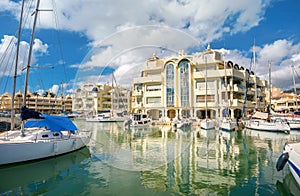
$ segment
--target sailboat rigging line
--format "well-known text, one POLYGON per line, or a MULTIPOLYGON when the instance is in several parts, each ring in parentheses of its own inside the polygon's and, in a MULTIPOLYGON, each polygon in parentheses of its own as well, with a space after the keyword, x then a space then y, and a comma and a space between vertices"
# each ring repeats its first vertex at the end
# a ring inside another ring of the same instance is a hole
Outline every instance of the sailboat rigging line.
MULTIPOLYGON (((9 50, 13 45, 13 39, 15 38, 11 38, 11 39, 7 47, 3 53, 2 57, 1 55, 0 64, 0 69, 2 64, 3 65, 5 60, 8 55, 6 54, 10 53, 8 52, 9 50)), ((6 44, 2 44, 2 46, 4 45, 6 44)), ((11 53, 12 50, 10 50, 11 53)), ((0 50, 1 52, 1 48, 0 50)))
MULTIPOLYGON (((12 66, 6 66, 4 73, 5 73, 7 68, 10 67, 9 71, 8 69, 7 72, 8 76, 10 76, 13 70, 13 67, 12 66)), ((12 65, 14 60, 13 58, 9 58, 7 61, 7 63, 8 65, 12 65)), ((7 77, 6 81, 4 86, 6 87, 3 89, 6 89, 9 79, 9 77, 7 77)), ((13 50, 10 50, 9 54, 10 52, 9 56, 13 56, 13 50)))
POLYGON ((59 24, 58 15, 56 11, 57 10, 56 8, 56 4, 54 0, 52 0, 53 10, 55 21, 56 30, 57 34, 59 49, 60 54, 62 62, 64 72, 65 76, 65 78, 68 82, 69 80, 66 70, 64 57, 63 52, 61 41, 61 39, 59 24))
MULTIPOLYGON (((113 73, 112 72, 112 76, 114 83, 115 81, 115 86, 118 87, 118 85, 116 81, 116 79, 113 73)), ((121 100, 123 108, 125 109, 126 107, 122 96, 121 100)), ((120 92, 117 92, 118 97, 120 95, 120 92)), ((119 88, 116 88, 117 91, 119 91, 119 88)), ((120 98, 118 98, 118 99, 119 99, 120 98)), ((126 109, 126 110, 127 110, 128 109, 126 109)))
MULTIPOLYGON (((14 58, 14 56, 12 59, 13 53, 13 37, 10 41, 9 45, 6 49, 6 50, 3 55, 1 59, 1 60, 0 64, 4 64, 6 65, 3 70, 3 76, 8 75, 6 76, 10 76, 12 71, 12 68, 11 64, 13 64, 14 58), (7 69, 10 68, 11 68, 11 69, 7 69)), ((2 81, 0 82, 1 86, 4 86, 4 89, 2 90, 6 91, 6 87, 8 86, 8 82, 10 78, 8 77, 2 77, 2 81), (6 80, 6 81, 3 80, 7 79, 6 80), (6 83, 5 84, 5 85, 2 84, 6 83)))
POLYGON ((295 68, 295 66, 293 66, 294 73, 296 74, 298 78, 300 78, 295 68))
POLYGON ((252 67, 253 61, 252 63, 252 59, 251 57, 250 62, 249 71, 246 83, 245 92, 244 101, 242 109, 242 118, 246 117, 245 116, 245 107, 247 99, 248 88, 250 77, 250 75, 252 67))

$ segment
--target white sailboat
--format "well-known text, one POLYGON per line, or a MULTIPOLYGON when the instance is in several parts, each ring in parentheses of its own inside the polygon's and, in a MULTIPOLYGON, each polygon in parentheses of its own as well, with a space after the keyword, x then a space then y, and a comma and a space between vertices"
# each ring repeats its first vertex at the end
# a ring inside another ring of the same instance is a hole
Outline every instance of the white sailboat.
POLYGON ((237 123, 233 121, 229 116, 228 118, 229 110, 228 99, 227 84, 228 86, 227 81, 227 76, 226 72, 227 66, 225 62, 224 63, 225 80, 225 102, 226 106, 225 111, 225 115, 221 121, 219 126, 221 130, 226 131, 234 131, 237 126, 237 123))
MULTIPOLYGON (((78 129, 68 117, 60 116, 51 116, 30 110, 26 106, 26 96, 28 81, 33 43, 35 29, 39 7, 40 0, 37 0, 36 9, 31 37, 25 82, 24 89, 24 101, 21 113, 22 124, 21 125, 21 130, 12 130, 0 134, 0 165, 29 161, 51 157, 71 152, 85 147, 90 138, 90 132, 78 132, 78 129)), ((20 24, 22 21, 24 1, 22 1, 21 19, 20 24)))
POLYGON ((281 132, 290 133, 290 127, 288 123, 285 120, 281 119, 272 119, 270 115, 271 107, 271 66, 269 62, 269 93, 270 97, 269 104, 269 112, 266 113, 257 111, 251 116, 250 120, 249 120, 245 123, 245 127, 249 129, 264 131, 281 132))
POLYGON ((201 128, 206 130, 213 129, 216 127, 216 121, 213 119, 209 119, 208 117, 208 113, 207 109, 208 111, 207 98, 207 59, 205 55, 205 119, 200 122, 200 126, 201 128))
POLYGON ((295 98, 296 107, 296 111, 292 114, 283 114, 277 113, 273 111, 270 111, 273 113, 271 113, 274 119, 279 118, 281 118, 287 121, 289 125, 291 130, 300 130, 300 121, 298 105, 298 101, 297 96, 298 98, 297 92, 295 80, 294 72, 297 72, 296 71, 293 65, 291 66, 292 70, 293 82, 295 98))

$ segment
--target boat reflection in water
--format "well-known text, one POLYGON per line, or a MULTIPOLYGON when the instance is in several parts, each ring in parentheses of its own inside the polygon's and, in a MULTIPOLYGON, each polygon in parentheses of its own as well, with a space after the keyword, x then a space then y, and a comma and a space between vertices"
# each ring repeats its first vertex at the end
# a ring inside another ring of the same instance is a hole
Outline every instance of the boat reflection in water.
POLYGON ((27 174, 21 174, 21 176, 32 176, 29 180, 20 178, 11 180, 18 182, 10 185, 5 179, 9 179, 9 174, 1 175, 6 170, 0 169, 1 190, 0 194, 7 193, 15 193, 20 195, 20 191, 31 190, 25 193, 35 195, 46 193, 53 195, 73 194, 78 195, 200 195, 243 195, 278 195, 283 192, 288 194, 293 194, 284 181, 289 171, 288 166, 278 173, 275 167, 277 159, 281 155, 284 144, 288 141, 300 140, 299 133, 291 133, 290 135, 249 130, 245 129, 237 132, 230 132, 214 130, 203 130, 198 127, 193 127, 189 130, 174 129, 170 126, 152 127, 154 126, 125 129, 123 123, 95 123, 83 121, 75 124, 79 127, 83 127, 93 130, 89 147, 91 158, 84 159, 68 167, 56 170, 58 163, 50 163, 37 170, 41 173, 45 172, 45 176, 35 173, 36 169, 34 165, 28 168, 19 169, 9 171, 16 177, 21 170, 30 170, 27 174), (48 171, 55 174, 47 174, 48 171))
POLYGON ((129 129, 125 129, 119 126, 122 124, 106 124, 101 131, 96 132, 93 136, 93 140, 97 142, 91 147, 93 156, 105 163, 111 166, 121 169, 131 171, 140 171, 151 170, 163 166, 170 161, 181 155, 186 150, 190 144, 190 139, 188 136, 190 131, 183 131, 179 129, 172 131, 172 127, 163 126, 154 128, 146 127, 132 127, 129 129))
POLYGON ((156 192, 178 193, 185 194, 227 194, 232 192, 241 194, 243 191, 242 187, 249 189, 253 186, 253 191, 249 194, 265 194, 270 193, 268 187, 264 187, 265 184, 273 185, 274 189, 272 193, 276 192, 277 173, 274 165, 270 164, 273 160, 276 161, 277 157, 282 150, 284 143, 292 137, 285 134, 279 136, 278 133, 270 134, 266 137, 262 137, 266 132, 254 132, 260 133, 260 137, 252 136, 255 134, 248 131, 231 132, 212 130, 205 130, 198 128, 194 128, 188 131, 176 130, 166 126, 160 127, 138 128, 124 131, 121 127, 105 124, 112 127, 97 131, 97 135, 95 139, 99 143, 94 148, 93 156, 110 166, 123 170, 141 172, 141 184, 146 188, 156 192), (261 176, 265 176, 263 180, 261 176))
POLYGON ((300 188, 292 174, 292 173, 289 172, 284 178, 282 182, 281 181, 277 181, 276 185, 278 190, 280 193, 280 195, 300 195, 300 188))
POLYGON ((53 182, 57 180, 65 180, 72 177, 71 175, 66 175, 66 173, 70 173, 74 172, 73 175, 77 175, 75 171, 78 170, 79 165, 89 161, 90 154, 89 149, 86 147, 77 151, 63 155, 52 158, 36 161, 25 163, 21 163, 12 165, 0 166, 0 195, 24 195, 31 194, 44 193, 53 182))

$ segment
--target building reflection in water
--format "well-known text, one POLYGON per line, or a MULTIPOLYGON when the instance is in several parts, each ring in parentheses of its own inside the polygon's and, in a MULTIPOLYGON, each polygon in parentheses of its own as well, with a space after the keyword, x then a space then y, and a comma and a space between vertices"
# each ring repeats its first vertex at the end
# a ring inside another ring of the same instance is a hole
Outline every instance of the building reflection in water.
POLYGON ((100 160, 106 164, 122 170, 133 171, 139 171, 141 183, 145 188, 160 192, 163 191, 188 194, 229 193, 233 190, 237 193, 242 190, 240 187, 248 183, 254 184, 255 189, 251 190, 249 194, 257 194, 265 183, 276 184, 279 174, 275 168, 275 163, 281 152, 284 144, 287 141, 299 139, 298 135, 292 136, 245 130, 237 132, 226 132, 214 130, 203 130, 199 128, 184 131, 180 130, 174 130, 170 127, 133 128, 128 130, 124 129, 123 124, 111 123, 102 123, 100 127, 95 127, 93 138, 94 142, 91 147, 94 158, 100 160))

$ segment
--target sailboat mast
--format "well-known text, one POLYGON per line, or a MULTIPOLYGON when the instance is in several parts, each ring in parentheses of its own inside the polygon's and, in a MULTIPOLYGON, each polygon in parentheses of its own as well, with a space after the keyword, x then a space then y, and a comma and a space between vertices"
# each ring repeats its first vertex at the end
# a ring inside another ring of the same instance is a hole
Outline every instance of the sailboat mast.
POLYGON ((64 84, 63 86, 64 82, 63 79, 61 84, 62 90, 62 113, 66 112, 65 109, 65 101, 64 88, 64 84))
MULTIPOLYGON (((32 52, 34 39, 35 30, 37 18, 38 12, 40 1, 41 0, 37 0, 37 2, 36 9, 34 14, 35 14, 34 20, 33 27, 31 35, 30 45, 29 52, 27 67, 25 80, 24 89, 23 107, 26 107, 26 100, 27 92, 28 80, 30 68, 32 52)), ((21 135, 24 136, 25 136, 24 129, 24 122, 22 119, 21 128, 21 135)))
POLYGON ((15 110, 14 106, 16 90, 16 81, 17 75, 18 61, 19 53, 21 32, 22 26, 23 16, 24 4, 24 0, 22 1, 21 12, 19 26, 18 32, 17 43, 16 57, 15 62, 14 78, 13 85, 12 101, 11 118, 11 130, 14 130, 15 124, 15 118, 14 120, 15 114, 15 110))
POLYGON ((227 75, 226 71, 227 67, 226 68, 226 63, 224 60, 224 65, 225 79, 225 95, 226 109, 226 118, 228 114, 229 114, 227 110, 229 110, 229 109, 228 106, 229 108, 228 100, 228 96, 227 85, 228 87, 227 79, 227 75))
POLYGON ((258 96, 257 87, 256 70, 256 53, 255 48, 255 44, 254 42, 253 51, 253 59, 254 71, 255 75, 253 76, 255 76, 254 80, 255 86, 255 108, 257 111, 258 105, 258 98, 257 100, 258 96))
POLYGON ((295 69, 293 64, 291 67, 292 67, 293 79, 294 91, 295 97, 296 107, 296 111, 298 111, 298 103, 297 99, 298 97, 296 87, 295 78, 294 73, 295 69))
POLYGON ((205 110, 206 122, 208 119, 208 115, 207 106, 208 108, 207 99, 207 58, 205 55, 205 110))
POLYGON ((114 102, 114 96, 115 92, 114 85, 114 75, 112 72, 112 86, 111 101, 111 116, 113 116, 114 102))
POLYGON ((29 52, 27 67, 26 75, 25 80, 24 89, 24 93, 23 106, 26 107, 26 98, 27 94, 28 80, 30 70, 32 53, 34 38, 35 31, 37 18, 39 9, 40 0, 37 0, 37 2, 36 9, 34 14, 35 14, 34 20, 33 27, 31 35, 30 45, 29 52))
POLYGON ((268 111, 270 114, 271 110, 271 96, 272 98, 271 89, 271 65, 270 61, 268 62, 269 68, 269 102, 268 111))

